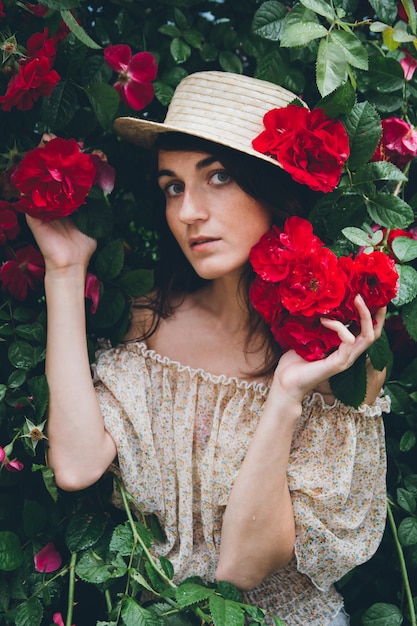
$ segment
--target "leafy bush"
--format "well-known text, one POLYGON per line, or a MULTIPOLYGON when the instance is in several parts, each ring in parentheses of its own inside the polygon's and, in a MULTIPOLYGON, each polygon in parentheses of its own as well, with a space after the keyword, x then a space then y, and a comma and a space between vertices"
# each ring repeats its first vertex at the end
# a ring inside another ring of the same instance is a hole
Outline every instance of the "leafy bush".
MULTIPOLYGON (((111 129, 114 118, 125 113, 161 121, 176 85, 187 74, 207 68, 248 74, 280 84, 344 123, 350 139, 350 156, 337 189, 317 199, 310 215, 315 231, 339 255, 357 252, 358 246, 385 251, 396 259, 401 289, 389 309, 385 334, 369 353, 376 368, 388 367, 387 393, 391 396, 392 412, 386 418, 388 457, 388 524, 382 544, 375 557, 339 582, 354 626, 416 624, 417 516, 416 408, 417 394, 417 236, 414 227, 417 202, 416 176, 417 18, 413 1, 305 0, 290 2, 247 0, 152 0, 126 1, 44 0, 37 4, 4 0, 0 5, 2 63, 0 77, 0 293, 0 620, 6 625, 35 626, 64 623, 112 625, 213 623, 242 624, 245 615, 255 623, 264 623, 261 610, 241 604, 237 590, 228 584, 207 585, 195 578, 175 587, 169 561, 154 562, 149 552, 150 541, 159 532, 153 520, 134 520, 128 495, 123 492, 124 510, 109 505, 114 477, 106 475, 96 486, 77 494, 58 491, 51 469, 45 465, 45 416, 49 395, 44 373, 46 329, 42 262, 22 213, 14 209, 26 201, 15 173, 27 155, 56 137, 77 143, 79 154, 92 156, 95 174, 85 201, 72 216, 80 229, 97 238, 99 246, 91 262, 89 287, 86 293, 88 337, 92 362, 100 338, 117 344, 127 327, 131 300, 151 289, 158 252, 158 218, 154 213, 149 154, 120 142, 111 129), (124 59, 144 52, 153 55, 158 66, 155 77, 150 68, 148 89, 137 97, 126 92, 120 57, 108 56, 117 44, 131 47, 124 59), (144 592, 152 590, 160 597, 157 603, 146 605, 144 592), (112 167, 116 170, 115 184, 111 183, 112 167), (149 100, 149 84, 156 95, 149 100)), ((360 365, 332 381, 336 396, 357 406, 364 397, 360 365)))

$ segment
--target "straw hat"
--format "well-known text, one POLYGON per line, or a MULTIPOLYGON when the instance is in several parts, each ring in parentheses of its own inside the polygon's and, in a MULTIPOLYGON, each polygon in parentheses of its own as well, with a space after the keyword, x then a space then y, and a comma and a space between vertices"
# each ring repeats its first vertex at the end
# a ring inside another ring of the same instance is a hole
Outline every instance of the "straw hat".
POLYGON ((263 117, 270 109, 285 107, 297 98, 293 93, 277 85, 248 76, 220 71, 204 71, 189 75, 180 82, 175 91, 164 122, 160 123, 132 117, 121 117, 116 119, 114 125, 115 131, 123 138, 130 142, 144 147, 151 148, 159 134, 167 132, 179 132, 203 138, 229 147, 280 166, 277 160, 252 149, 252 140, 264 130, 263 117))

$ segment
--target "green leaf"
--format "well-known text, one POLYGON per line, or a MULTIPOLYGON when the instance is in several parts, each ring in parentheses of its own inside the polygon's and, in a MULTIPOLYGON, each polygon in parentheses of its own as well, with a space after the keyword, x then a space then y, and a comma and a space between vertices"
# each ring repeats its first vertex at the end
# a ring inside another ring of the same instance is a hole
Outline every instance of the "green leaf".
POLYGON ((279 41, 282 32, 283 20, 287 13, 287 8, 280 2, 273 0, 269 0, 264 2, 255 13, 252 24, 252 32, 262 38, 274 41, 279 41))
POLYGON ((343 122, 349 135, 350 145, 350 154, 348 162, 349 168, 354 170, 367 163, 374 153, 381 135, 381 130, 380 119, 374 107, 368 102, 362 102, 355 105, 350 114, 343 118, 343 122))
POLYGON ((356 227, 347 227, 342 229, 342 233, 348 240, 357 245, 362 247, 363 246, 368 247, 371 243, 371 238, 368 233, 356 227))
POLYGON ((43 608, 41 603, 38 598, 33 597, 25 601, 17 608, 14 622, 15 626, 40 626, 42 620, 43 614, 43 608))
POLYGON ((88 97, 94 112, 101 127, 105 130, 110 130, 111 128, 118 109, 120 100, 118 92, 112 86, 105 83, 101 83, 97 82, 92 84, 85 88, 85 92, 88 97))
POLYGON ((362 70, 368 70, 368 54, 362 42, 352 33, 348 31, 338 30, 333 30, 330 35, 330 40, 342 49, 346 59, 346 61, 352 66, 362 70))
POLYGON ((392 354, 387 336, 384 330, 383 330, 380 338, 376 341, 369 347, 367 351, 373 366, 376 370, 381 371, 392 361, 392 354))
POLYGON ((47 490, 54 502, 58 500, 59 495, 52 468, 42 465, 36 464, 32 464, 32 472, 38 471, 40 470, 42 474, 43 481, 47 490))
POLYGON ((341 48, 336 44, 324 38, 320 43, 318 51, 316 67, 316 78, 317 86, 321 96, 326 96, 332 92, 346 81, 347 75, 347 65, 346 58, 341 48))
POLYGON ((71 217, 78 228, 85 234, 93 238, 99 239, 111 235, 113 224, 113 216, 111 208, 107 205, 105 201, 95 201, 88 199, 87 204, 80 207, 77 212, 73 213, 71 217))
POLYGON ((335 397, 345 404, 358 408, 365 398, 366 392, 366 384, 367 378, 366 371, 365 356, 363 353, 350 368, 330 378, 330 385, 335 397))
POLYGON ((406 476, 404 480, 404 483, 408 491, 410 491, 416 498, 417 496, 417 474, 411 474, 407 476, 406 476))
POLYGON ((191 46, 198 49, 201 49, 204 41, 204 35, 195 29, 190 28, 184 31, 183 36, 186 42, 191 46))
POLYGON ((401 170, 391 163, 387 161, 378 161, 376 162, 367 163, 362 167, 353 175, 353 179, 352 181, 354 185, 372 182, 380 180, 387 180, 399 182, 405 182, 409 179, 401 170))
POLYGON ((5 398, 7 391, 7 385, 3 384, 0 384, 0 402, 5 398))
POLYGON ((416 434, 413 432, 415 431, 407 430, 402 436, 399 443, 399 448, 401 452, 408 452, 415 446, 416 442, 416 434))
POLYGON ((381 193, 369 197, 366 202, 368 213, 372 220, 377 224, 392 229, 405 229, 413 222, 414 216, 412 208, 400 198, 391 194, 381 193))
POLYGON ((122 609, 121 614, 124 626, 163 626, 164 622, 163 619, 136 603, 134 599, 130 597, 124 597, 122 603, 122 609))
POLYGON ((372 7, 377 15, 386 23, 391 24, 395 19, 397 15, 397 9, 396 4, 388 0, 369 0, 369 3, 372 7))
POLYGON ((241 594, 235 585, 227 581, 223 581, 219 580, 217 584, 217 589, 220 594, 225 598, 237 602, 241 602, 241 594))
POLYGON ((401 626, 403 619, 402 614, 399 608, 394 605, 386 603, 376 603, 366 610, 362 618, 363 626, 401 626))
POLYGON ((390 57, 383 57, 378 55, 370 57, 369 62, 369 71, 365 79, 369 84, 372 89, 381 93, 385 94, 401 90, 404 84, 404 73, 398 61, 390 57))
POLYGON ((8 351, 8 357, 11 364, 15 367, 19 369, 23 369, 28 370, 32 368, 36 365, 36 355, 34 347, 27 343, 23 341, 17 340, 10 345, 8 351))
POLYGON ((219 53, 219 61, 220 65, 224 71, 229 72, 240 74, 243 72, 243 68, 242 63, 238 56, 234 53, 229 51, 223 51, 219 53))
POLYGON ((408 237, 399 236, 395 238, 392 242, 392 248, 394 253, 398 260, 404 262, 408 262, 417 258, 417 241, 408 237))
POLYGON ((90 85, 94 83, 105 83, 110 82, 113 72, 104 60, 102 55, 97 55, 99 54, 88 57, 82 66, 81 74, 80 78, 83 85, 90 85))
POLYGON ((182 39, 177 37, 172 40, 170 46, 170 51, 173 58, 176 63, 181 64, 187 61, 191 54, 191 49, 189 45, 182 39))
POLYGON ((89 548, 96 544, 103 534, 106 526, 106 522, 105 518, 100 516, 95 512, 91 512, 82 510, 71 517, 66 530, 65 541, 68 548, 71 552, 75 552, 89 548))
POLYGON ((21 564, 23 560, 23 553, 20 542, 19 537, 13 532, 5 530, 7 531, 0 531, 0 570, 5 571, 12 571, 18 568, 21 564))
POLYGON ((396 266, 399 276, 399 288, 396 296, 392 301, 395 306, 399 307, 412 301, 417 294, 417 272, 413 267, 406 265, 398 265, 396 266))
POLYGON ((97 585, 113 579, 122 577, 126 574, 127 568, 122 558, 117 556, 111 562, 107 562, 97 554, 91 550, 82 555, 77 564, 75 570, 77 575, 83 580, 97 585))
POLYGON ((37 322, 33 322, 32 324, 22 324, 16 327, 16 335, 24 339, 40 342, 44 342, 46 333, 45 334, 45 329, 41 323, 37 322))
POLYGON ((332 22, 337 18, 336 14, 331 4, 324 0, 300 0, 301 4, 308 9, 324 17, 332 22))
POLYGON ((174 568, 170 560, 164 556, 160 556, 159 559, 160 564, 162 569, 167 576, 171 579, 174 577, 175 571, 174 573, 174 568))
POLYGON ((408 22, 411 30, 414 35, 416 34, 417 25, 417 21, 416 8, 412 0, 400 0, 404 8, 408 18, 408 22))
POLYGON ((99 328, 108 328, 114 325, 123 315, 126 305, 126 298, 120 290, 111 288, 106 290, 101 297, 97 310, 93 317, 94 325, 99 328))
POLYGON ((175 25, 171 24, 165 24, 158 28, 158 32, 171 37, 172 38, 179 37, 181 34, 181 32, 175 25))
POLYGON ((42 419, 45 413, 49 400, 49 388, 46 376, 42 375, 37 377, 32 378, 28 381, 28 385, 32 396, 33 396, 33 402, 36 409, 36 413, 38 420, 42 419))
MULTIPOLYGON (((132 530, 128 521, 123 524, 118 526, 114 529, 110 543, 110 550, 119 553, 123 556, 128 556, 131 554, 134 544, 134 539, 132 530)), ((147 547, 151 546, 153 538, 151 532, 141 524, 139 522, 135 522, 135 526, 138 533, 144 543, 147 547)), ((139 543, 136 551, 137 555, 143 551, 139 543)))
POLYGON ((412 517, 407 517, 401 521, 398 530, 398 534, 399 540, 402 546, 406 547, 417 544, 417 519, 412 517))
POLYGON ((87 47, 93 49, 100 49, 103 47, 98 44, 87 34, 83 28, 77 21, 70 11, 65 9, 61 5, 61 16, 63 20, 68 27, 75 36, 87 47))
POLYGON ((286 66, 282 58, 282 55, 278 47, 274 46, 270 48, 257 59, 257 64, 255 73, 255 77, 266 81, 275 82, 277 76, 281 76, 286 75, 286 66))
POLYGON ((43 99, 40 114, 40 119, 46 123, 50 129, 57 131, 69 124, 72 119, 77 108, 78 102, 77 94, 74 86, 65 80, 61 80, 54 89, 49 97, 43 99))
POLYGON ((155 595, 157 594, 156 590, 152 588, 152 587, 142 574, 136 570, 132 570, 130 574, 133 579, 142 587, 150 592, 155 595))
POLYGON ((103 279, 110 280, 114 279, 115 277, 119 275, 123 268, 124 262, 124 249, 122 241, 119 238, 106 244, 106 246, 99 250, 95 258, 95 266, 98 276, 103 279))
POLYGON ((398 415, 403 415, 407 410, 410 403, 409 395, 403 388, 396 384, 388 382, 384 387, 386 394, 390 397, 391 401, 391 408, 393 412, 398 415))
POLYGON ((413 494, 403 488, 398 488, 396 493, 397 497, 397 503, 401 508, 409 513, 415 513, 416 509, 416 500, 413 494))
POLYGON ((56 10, 67 9, 72 9, 76 8, 80 6, 80 0, 42 0, 41 4, 51 9, 56 10))
POLYGON ((184 582, 176 589, 175 596, 178 603, 181 608, 186 608, 198 603, 211 597, 216 592, 212 589, 193 583, 184 582))
POLYGON ((209 606, 211 615, 213 619, 214 626, 244 626, 245 622, 245 614, 243 610, 239 605, 239 604, 233 601, 225 599, 217 595, 212 595, 209 599, 209 606))
POLYGON ((301 22, 298 24, 291 24, 284 27, 280 43, 281 47, 295 47, 304 46, 316 39, 320 39, 327 36, 328 31, 323 25, 313 22, 301 22))
POLYGON ((404 324, 408 333, 413 340, 417 342, 417 297, 414 300, 402 307, 401 311, 404 324))
POLYGON ((356 97, 355 92, 350 81, 346 81, 332 92, 320 100, 317 104, 316 108, 322 109, 329 117, 337 117, 343 114, 348 114, 354 106, 356 97))

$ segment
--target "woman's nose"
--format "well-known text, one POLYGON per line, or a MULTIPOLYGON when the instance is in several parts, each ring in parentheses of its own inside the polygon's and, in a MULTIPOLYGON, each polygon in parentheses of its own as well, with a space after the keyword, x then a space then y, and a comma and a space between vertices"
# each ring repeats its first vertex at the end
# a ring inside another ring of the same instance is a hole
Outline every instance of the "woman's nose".
POLYGON ((199 220, 205 220, 208 216, 208 210, 202 194, 196 193, 197 192, 186 191, 183 196, 183 201, 179 213, 179 219, 185 223, 190 223, 199 220))

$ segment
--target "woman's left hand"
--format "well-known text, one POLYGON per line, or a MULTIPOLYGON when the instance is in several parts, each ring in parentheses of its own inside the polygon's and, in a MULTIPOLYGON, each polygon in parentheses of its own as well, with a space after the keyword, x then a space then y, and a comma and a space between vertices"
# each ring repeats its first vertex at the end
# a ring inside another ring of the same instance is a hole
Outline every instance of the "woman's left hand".
POLYGON ((326 358, 310 362, 303 359, 293 349, 287 352, 281 357, 275 372, 272 387, 279 387, 280 393, 285 392, 296 401, 301 402, 303 397, 331 377, 349 368, 381 335, 386 313, 386 307, 379 309, 373 320, 370 312, 361 296, 357 295, 354 302, 360 318, 360 333, 355 336, 342 322, 325 318, 320 319, 323 326, 336 332, 341 340, 339 347, 326 358))

